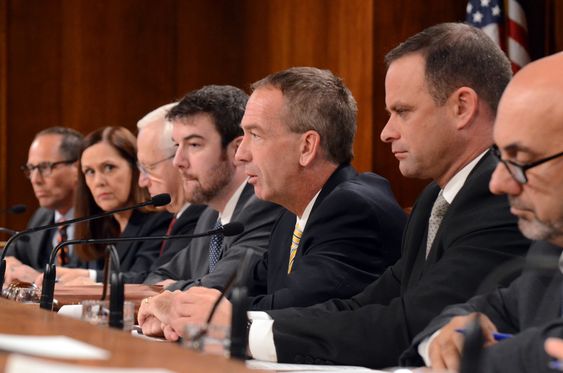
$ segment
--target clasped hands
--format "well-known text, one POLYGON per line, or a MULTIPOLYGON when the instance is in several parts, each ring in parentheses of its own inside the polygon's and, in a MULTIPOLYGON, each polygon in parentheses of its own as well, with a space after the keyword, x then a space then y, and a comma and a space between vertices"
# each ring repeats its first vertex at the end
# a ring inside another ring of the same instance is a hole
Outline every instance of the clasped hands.
MULTIPOLYGON (((200 287, 193 287, 185 291, 166 291, 158 295, 145 299, 141 304, 138 314, 138 321, 144 335, 159 337, 164 337, 168 340, 175 341, 184 336, 184 332, 187 325, 192 324, 204 325, 207 321, 210 312, 216 300, 221 296, 221 292, 215 289, 200 287)), ((232 305, 227 299, 223 299, 217 308, 212 321, 213 325, 230 326, 231 321, 232 305)))

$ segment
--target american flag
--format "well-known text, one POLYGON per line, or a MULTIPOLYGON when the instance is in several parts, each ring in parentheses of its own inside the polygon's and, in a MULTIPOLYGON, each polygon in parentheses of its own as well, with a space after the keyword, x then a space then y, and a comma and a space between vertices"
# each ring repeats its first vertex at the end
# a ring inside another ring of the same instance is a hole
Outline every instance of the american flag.
POLYGON ((486 0, 469 0, 466 9, 466 22, 476 27, 480 28, 506 52, 512 64, 513 72, 516 72, 530 61, 529 53, 527 45, 527 25, 526 16, 521 4, 521 0, 486 0), (505 13, 505 3, 507 11, 505 13))

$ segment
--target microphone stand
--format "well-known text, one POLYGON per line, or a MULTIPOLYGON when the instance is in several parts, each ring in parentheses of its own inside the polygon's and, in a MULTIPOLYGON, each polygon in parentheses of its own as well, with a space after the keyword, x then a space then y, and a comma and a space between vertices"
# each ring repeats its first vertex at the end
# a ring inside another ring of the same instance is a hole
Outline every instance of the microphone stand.
POLYGON ((70 245, 93 244, 114 244, 120 242, 128 242, 158 240, 160 241, 172 239, 195 238, 218 234, 222 234, 225 236, 231 236, 239 234, 244 230, 244 226, 238 222, 232 222, 220 228, 202 233, 194 234, 177 235, 173 236, 167 235, 159 236, 137 237, 103 238, 105 239, 85 239, 83 240, 77 239, 65 241, 59 244, 51 251, 49 260, 46 266, 43 279, 40 306, 43 309, 52 310, 56 275, 55 261, 57 254, 62 247, 70 245))
POLYGON ((125 211, 140 208, 151 205, 158 207, 170 203, 170 196, 167 194, 160 194, 155 196, 150 200, 137 205, 124 207, 90 216, 71 219, 66 221, 58 222, 51 224, 32 228, 18 232, 9 238, 5 245, 5 247, 0 256, 0 287, 4 284, 6 265, 5 258, 6 254, 11 244, 21 237, 21 236, 43 230, 53 229, 64 225, 68 225, 80 222, 84 222, 94 220, 125 211))

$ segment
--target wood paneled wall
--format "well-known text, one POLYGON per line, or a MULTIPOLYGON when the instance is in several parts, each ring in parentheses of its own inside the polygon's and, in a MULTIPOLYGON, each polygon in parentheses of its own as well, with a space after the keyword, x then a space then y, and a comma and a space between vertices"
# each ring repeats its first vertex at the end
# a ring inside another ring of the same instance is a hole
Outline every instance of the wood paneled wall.
MULTIPOLYGON (((35 133, 41 129, 55 125, 72 127, 86 133, 102 125, 123 125, 133 130, 138 119, 153 108, 179 98, 188 91, 206 84, 231 84, 247 89, 252 82, 272 72, 292 66, 311 65, 330 69, 343 78, 358 101, 359 115, 354 164, 360 171, 373 170, 389 178, 400 203, 406 206, 412 204, 425 182, 404 179, 398 172, 397 163, 387 147, 378 140, 387 117, 384 108, 384 54, 407 37, 437 22, 463 20, 466 0, 388 1, 378 0, 4 0, 0 1, 0 209, 15 203, 27 203, 32 209, 37 205, 30 185, 18 169, 26 160, 28 147, 35 133)), ((560 51, 563 44, 563 1, 542 0, 543 7, 532 23, 544 27, 540 42, 560 51)), ((0 216, 0 224, 22 229, 29 215, 18 217, 0 216)))

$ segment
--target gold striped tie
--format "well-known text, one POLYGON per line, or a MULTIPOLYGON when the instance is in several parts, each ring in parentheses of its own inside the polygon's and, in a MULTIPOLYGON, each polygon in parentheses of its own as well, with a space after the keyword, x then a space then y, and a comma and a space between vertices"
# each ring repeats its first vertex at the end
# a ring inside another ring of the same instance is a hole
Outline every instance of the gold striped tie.
POLYGON ((302 231, 298 223, 296 221, 295 227, 293 232, 291 248, 290 247, 290 252, 288 270, 288 274, 291 273, 292 268, 297 251, 302 235, 302 231))

